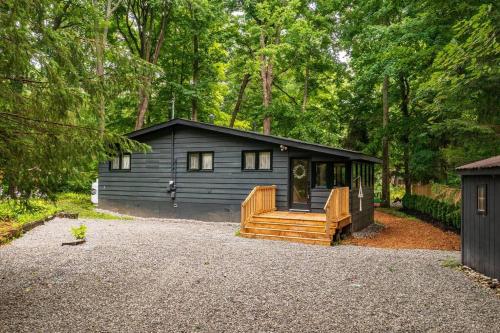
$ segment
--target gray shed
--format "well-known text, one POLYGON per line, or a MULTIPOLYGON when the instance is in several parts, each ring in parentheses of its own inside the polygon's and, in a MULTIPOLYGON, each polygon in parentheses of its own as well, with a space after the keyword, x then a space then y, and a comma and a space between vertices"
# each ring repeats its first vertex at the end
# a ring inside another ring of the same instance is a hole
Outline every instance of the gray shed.
POLYGON ((462 179, 462 222, 461 226, 462 248, 462 263, 490 277, 500 278, 500 155, 456 168, 462 179))

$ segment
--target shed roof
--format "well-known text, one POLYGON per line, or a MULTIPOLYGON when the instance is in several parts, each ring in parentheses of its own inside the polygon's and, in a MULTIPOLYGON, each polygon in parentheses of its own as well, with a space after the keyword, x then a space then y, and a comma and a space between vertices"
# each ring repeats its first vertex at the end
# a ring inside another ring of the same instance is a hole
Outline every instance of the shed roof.
POLYGON ((474 170, 485 169, 496 168, 500 168, 500 155, 499 155, 492 157, 474 162, 458 167, 457 170, 474 170))
POLYGON ((247 131, 211 124, 176 118, 172 120, 132 132, 127 135, 130 138, 137 138, 146 134, 159 131, 165 129, 178 125, 203 129, 215 132, 247 138, 270 143, 278 144, 301 149, 327 154, 341 156, 353 160, 358 160, 367 161, 375 163, 381 163, 381 160, 375 157, 364 154, 360 152, 351 150, 336 148, 324 145, 271 135, 266 135, 259 133, 247 131))

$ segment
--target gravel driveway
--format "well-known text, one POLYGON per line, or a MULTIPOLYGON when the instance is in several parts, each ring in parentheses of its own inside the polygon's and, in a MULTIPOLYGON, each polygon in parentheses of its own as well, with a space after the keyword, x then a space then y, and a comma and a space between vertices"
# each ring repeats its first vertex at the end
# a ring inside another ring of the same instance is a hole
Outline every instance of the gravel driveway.
POLYGON ((84 220, 88 227, 88 243, 74 247, 60 246, 61 241, 69 240, 69 227, 80 222, 72 220, 56 219, 35 229, 9 245, 0 247, 0 332, 41 332, 86 331, 114 332, 195 331, 280 331, 333 331, 367 332, 371 331, 498 332, 500 328, 500 299, 490 291, 470 280, 463 273, 441 266, 441 259, 458 258, 460 253, 422 250, 394 250, 347 246, 323 247, 234 237, 237 224, 211 223, 147 219, 124 221, 84 220))

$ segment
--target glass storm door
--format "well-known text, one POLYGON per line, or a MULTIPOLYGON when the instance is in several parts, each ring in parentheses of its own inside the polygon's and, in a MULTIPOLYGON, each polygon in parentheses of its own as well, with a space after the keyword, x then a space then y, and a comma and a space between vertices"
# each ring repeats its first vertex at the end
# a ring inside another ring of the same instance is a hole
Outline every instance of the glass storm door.
POLYGON ((295 209, 299 209, 310 210, 310 185, 309 187, 310 164, 308 159, 292 158, 290 164, 290 184, 290 199, 290 208, 295 209))

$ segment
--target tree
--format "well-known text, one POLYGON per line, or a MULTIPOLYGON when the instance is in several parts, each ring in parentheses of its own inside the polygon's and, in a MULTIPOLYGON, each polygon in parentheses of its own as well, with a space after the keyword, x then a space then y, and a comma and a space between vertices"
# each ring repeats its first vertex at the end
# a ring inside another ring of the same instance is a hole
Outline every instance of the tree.
POLYGON ((35 193, 53 195, 69 179, 80 178, 80 172, 85 171, 88 166, 117 153, 117 149, 144 151, 145 147, 115 134, 104 132, 98 140, 100 131, 94 120, 94 110, 88 106, 91 99, 86 92, 86 78, 93 76, 93 66, 86 66, 91 45, 84 37, 86 22, 79 13, 79 8, 53 6, 51 2, 47 0, 42 2, 20 1, 8 1, 3 3, 0 15, 0 103, 0 172, 10 194, 15 197, 19 195, 25 200, 35 193))
MULTIPOLYGON (((136 55, 149 64, 156 65, 158 61, 165 38, 165 33, 170 16, 173 9, 173 3, 168 0, 159 1, 143 0, 126 0, 124 5, 120 6, 116 13, 116 24, 118 29, 122 35, 131 53, 136 55)), ((137 109, 137 114, 135 126, 136 130, 143 127, 150 97, 151 82, 153 74, 151 70, 141 74, 141 85, 139 89, 139 101, 137 109)))

